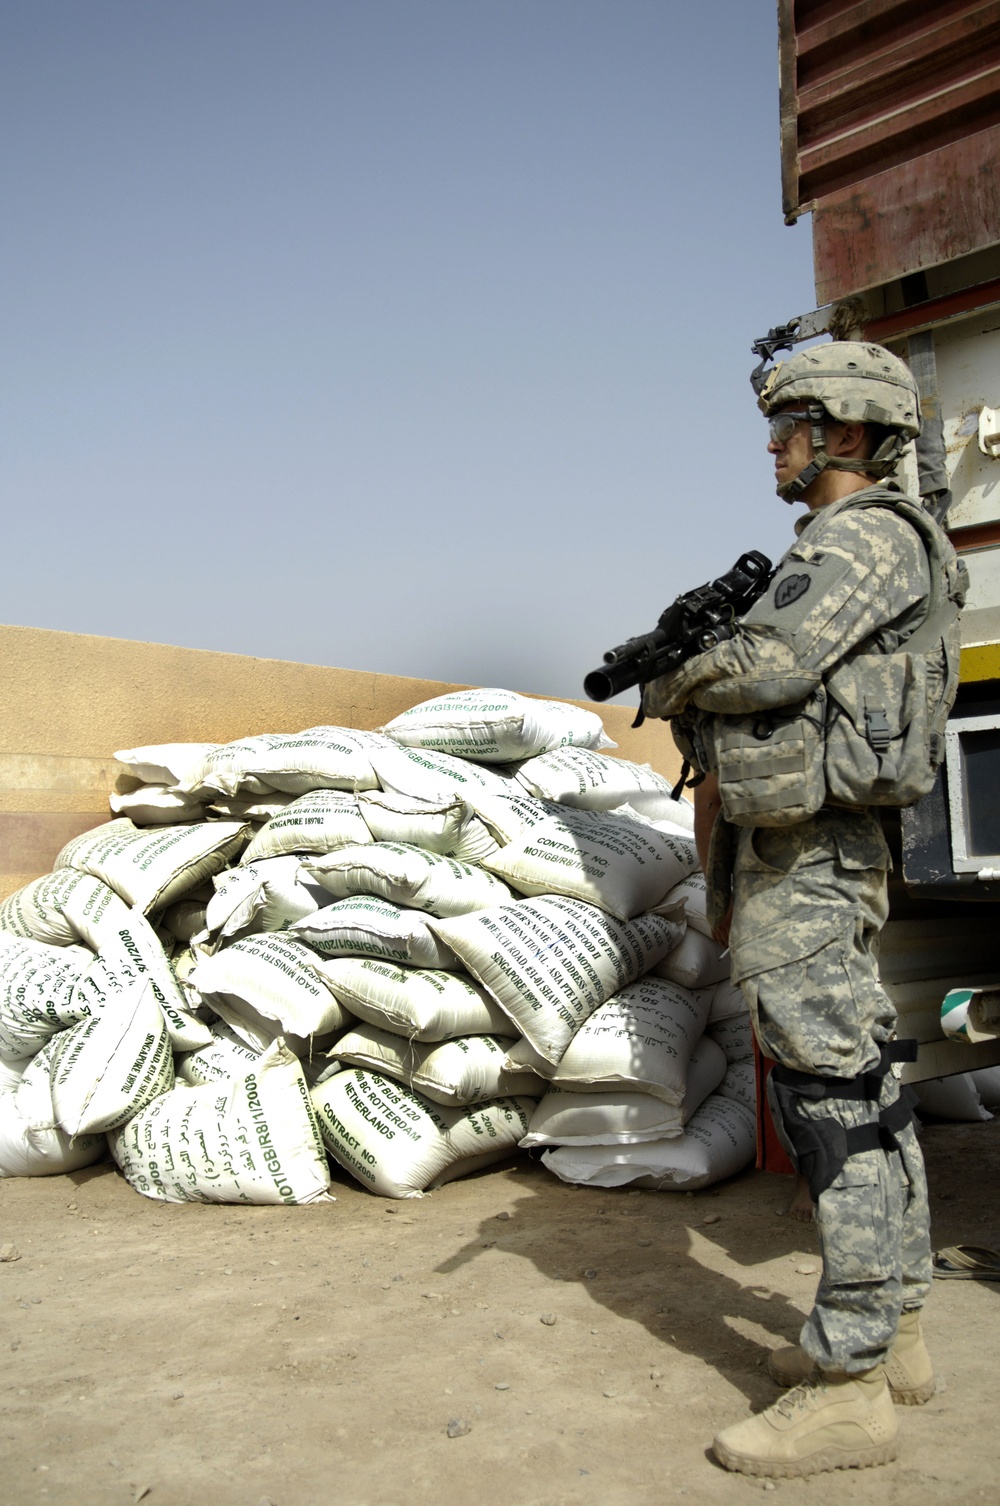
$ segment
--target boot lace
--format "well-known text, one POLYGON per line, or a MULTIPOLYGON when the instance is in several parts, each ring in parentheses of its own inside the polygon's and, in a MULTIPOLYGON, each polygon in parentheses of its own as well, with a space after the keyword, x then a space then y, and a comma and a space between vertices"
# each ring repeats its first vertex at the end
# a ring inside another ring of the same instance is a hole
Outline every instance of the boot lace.
POLYGON ((787 1419, 791 1419, 798 1413, 809 1410, 814 1396, 820 1390, 824 1388, 824 1383, 821 1378, 814 1376, 805 1380, 784 1394, 774 1405, 774 1410, 787 1419))

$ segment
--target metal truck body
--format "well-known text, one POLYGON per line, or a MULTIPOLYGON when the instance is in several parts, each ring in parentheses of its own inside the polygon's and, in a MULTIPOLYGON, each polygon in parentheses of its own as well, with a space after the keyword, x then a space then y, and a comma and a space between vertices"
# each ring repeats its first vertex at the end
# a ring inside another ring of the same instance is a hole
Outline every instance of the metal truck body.
POLYGON ((817 307, 790 322, 797 340, 824 333, 882 343, 909 362, 920 385, 924 434, 903 462, 902 484, 938 510, 971 575, 963 622, 961 686, 947 734, 948 758, 931 795, 902 814, 896 839, 897 864, 882 952, 882 980, 901 1013, 900 1032, 921 1042, 920 1060, 905 1075, 918 1079, 1000 1063, 1000 1033, 973 1045, 944 1039, 940 1025, 941 998, 952 987, 1000 984, 1000 172, 1000 0, 778 0, 783 208, 788 224, 811 212, 817 307))

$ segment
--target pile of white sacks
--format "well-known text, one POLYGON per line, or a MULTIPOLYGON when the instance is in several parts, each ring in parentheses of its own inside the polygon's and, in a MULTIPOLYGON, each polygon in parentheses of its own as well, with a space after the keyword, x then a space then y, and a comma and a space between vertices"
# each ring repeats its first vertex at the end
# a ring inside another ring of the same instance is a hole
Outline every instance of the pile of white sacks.
POLYGON ((524 1148, 539 1147, 548 1169, 571 1183, 690 1190, 731 1175, 752 1159, 756 1137, 750 1022, 722 950, 709 936, 688 806, 650 768, 610 757, 599 717, 576 707, 491 689, 460 692, 413 707, 377 733, 329 726, 217 745, 174 744, 118 753, 135 789, 110 797, 117 818, 69 842, 53 871, 0 904, 0 1176, 71 1171, 110 1153, 140 1193, 169 1201, 309 1202, 327 1197, 330 1158, 375 1194, 408 1198, 524 1148))

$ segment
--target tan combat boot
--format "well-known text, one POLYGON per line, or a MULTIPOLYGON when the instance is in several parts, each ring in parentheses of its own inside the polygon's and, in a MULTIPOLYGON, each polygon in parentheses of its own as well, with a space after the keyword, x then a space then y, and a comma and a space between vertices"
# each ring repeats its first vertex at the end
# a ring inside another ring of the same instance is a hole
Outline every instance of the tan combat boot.
MULTIPOLYGON (((935 1381, 931 1359, 923 1339, 920 1322, 920 1309, 914 1309, 901 1313, 898 1331, 884 1366, 893 1401, 900 1405, 922 1405, 935 1394, 935 1381)), ((791 1346, 771 1352, 767 1364, 769 1374, 782 1387, 791 1387, 800 1384, 811 1376, 815 1368, 811 1359, 800 1346, 791 1346)))
POLYGON ((779 1478, 800 1477, 832 1469, 859 1468, 891 1462, 896 1456, 897 1421, 882 1366, 852 1377, 841 1373, 820 1374, 796 1387, 763 1412, 723 1431, 714 1440, 713 1449, 718 1461, 728 1469, 752 1475, 779 1478))

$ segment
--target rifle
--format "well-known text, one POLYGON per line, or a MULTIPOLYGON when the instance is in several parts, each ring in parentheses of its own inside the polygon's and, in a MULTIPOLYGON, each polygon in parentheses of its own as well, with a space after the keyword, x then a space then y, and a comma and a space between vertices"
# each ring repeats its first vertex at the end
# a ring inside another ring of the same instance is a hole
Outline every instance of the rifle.
MULTIPOLYGON (((601 702, 636 685, 642 686, 733 635, 735 623, 766 590, 774 574, 770 560, 757 550, 742 554, 731 570, 718 578, 681 595, 661 614, 656 628, 605 653, 603 666, 590 672, 584 679, 584 690, 589 699, 601 702)), ((640 726, 645 718, 641 705, 634 726, 640 726)))

